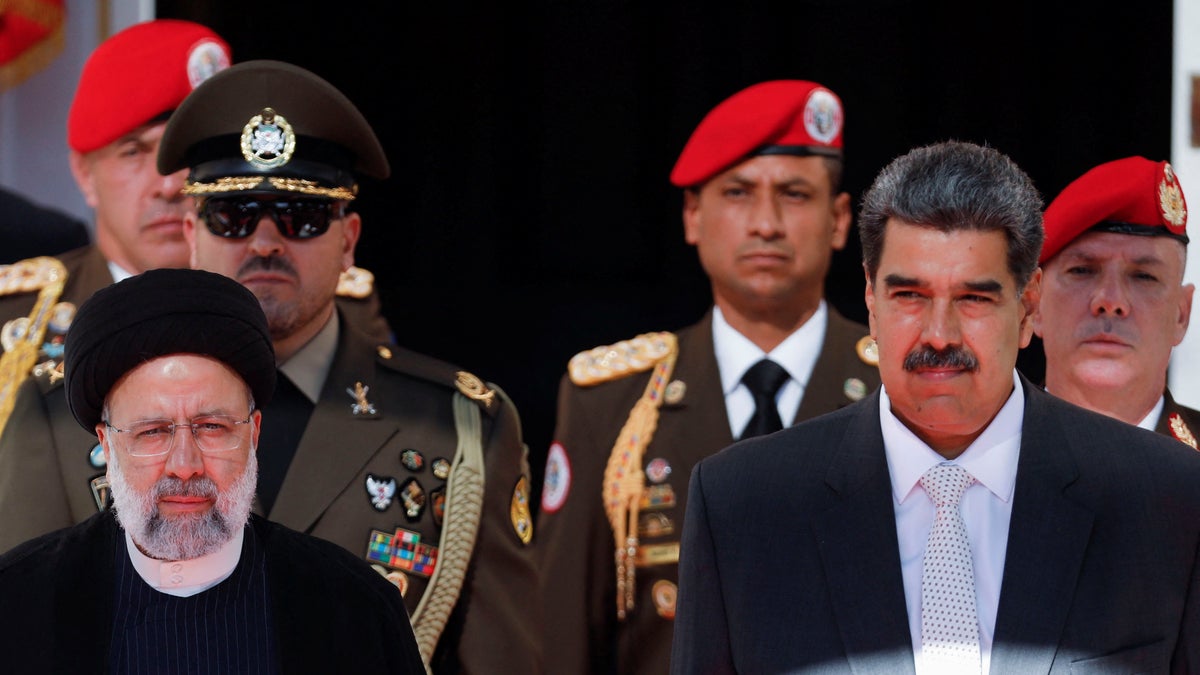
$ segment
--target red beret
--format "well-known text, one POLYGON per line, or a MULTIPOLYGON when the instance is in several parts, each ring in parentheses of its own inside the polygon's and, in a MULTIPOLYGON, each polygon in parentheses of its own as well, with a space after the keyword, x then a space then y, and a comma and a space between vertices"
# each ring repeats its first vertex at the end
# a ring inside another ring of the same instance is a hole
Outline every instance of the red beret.
POLYGON ((1044 213, 1045 239, 1040 262, 1046 262, 1083 233, 1090 230, 1107 231, 1140 236, 1170 236, 1186 244, 1188 240, 1186 233, 1187 209, 1183 192, 1170 164, 1165 161, 1156 162, 1142 157, 1134 156, 1105 163, 1093 168, 1071 183, 1053 200, 1044 213))
POLYGON ((182 20, 159 19, 136 24, 117 33, 98 46, 84 66, 68 118, 68 143, 73 150, 85 153, 101 148, 133 130, 175 109, 193 88, 209 76, 231 65, 231 52, 227 43, 205 26, 182 20))
POLYGON ((750 156, 764 154, 842 156, 843 111, 840 99, 830 90, 815 82, 795 80, 778 80, 755 84, 731 96, 709 112, 696 128, 681 153, 670 176, 671 183, 678 187, 695 187, 750 156))

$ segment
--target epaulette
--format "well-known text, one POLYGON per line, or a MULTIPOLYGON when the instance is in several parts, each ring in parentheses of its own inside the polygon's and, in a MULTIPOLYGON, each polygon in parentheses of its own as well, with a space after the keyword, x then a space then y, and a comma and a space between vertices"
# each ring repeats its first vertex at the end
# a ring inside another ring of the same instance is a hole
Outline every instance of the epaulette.
POLYGON ((340 274, 335 294, 340 297, 346 297, 360 299, 370 296, 373 290, 374 276, 369 270, 355 266, 351 266, 340 274))
POLYGON ((568 365, 568 371, 571 381, 578 386, 590 386, 648 370, 663 360, 674 355, 677 350, 677 340, 675 334, 668 332, 654 332, 645 334, 610 345, 601 346, 581 352, 572 357, 568 365))
POLYGON ((40 291, 49 284, 60 279, 64 266, 56 258, 41 256, 22 260, 10 264, 0 265, 0 296, 40 291))
POLYGON ((377 362, 389 369, 436 383, 457 391, 476 403, 486 412, 493 417, 498 414, 501 407, 501 399, 496 388, 489 385, 473 374, 446 362, 393 345, 381 344, 376 346, 377 362))

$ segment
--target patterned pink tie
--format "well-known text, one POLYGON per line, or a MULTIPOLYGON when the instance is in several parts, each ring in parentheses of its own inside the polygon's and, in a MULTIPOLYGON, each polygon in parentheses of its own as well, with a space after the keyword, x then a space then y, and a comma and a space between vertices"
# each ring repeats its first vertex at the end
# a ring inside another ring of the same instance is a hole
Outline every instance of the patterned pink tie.
POLYGON ((978 618, 970 543, 959 509, 960 498, 975 479, 960 465, 944 463, 930 468, 920 479, 920 483, 936 507, 935 519, 928 538, 923 561, 921 627, 921 674, 944 673, 979 673, 981 668, 978 618))

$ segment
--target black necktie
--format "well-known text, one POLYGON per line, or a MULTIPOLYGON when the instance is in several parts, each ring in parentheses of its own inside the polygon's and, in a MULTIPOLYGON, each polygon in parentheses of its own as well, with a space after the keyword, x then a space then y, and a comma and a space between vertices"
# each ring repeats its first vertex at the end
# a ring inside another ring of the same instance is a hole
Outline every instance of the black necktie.
POLYGON ((755 364, 743 375, 742 380, 755 399, 755 412, 739 438, 744 439, 777 431, 783 428, 775 398, 778 391, 789 378, 787 371, 776 363, 768 359, 763 359, 755 364))
POLYGON ((282 371, 278 371, 275 391, 269 403, 262 407, 263 417, 258 449, 259 473, 257 495, 264 514, 269 515, 314 407, 313 403, 302 393, 282 371))

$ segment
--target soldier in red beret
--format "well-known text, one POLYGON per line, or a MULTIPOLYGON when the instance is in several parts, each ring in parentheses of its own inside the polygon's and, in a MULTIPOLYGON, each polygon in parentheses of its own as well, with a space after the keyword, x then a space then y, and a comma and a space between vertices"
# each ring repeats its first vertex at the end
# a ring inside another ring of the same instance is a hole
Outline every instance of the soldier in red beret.
POLYGON ((843 163, 843 111, 840 99, 828 88, 809 81, 786 80, 758 83, 726 99, 704 117, 685 146, 669 179, 683 191, 683 231, 710 279, 715 305, 699 322, 676 333, 655 332, 574 356, 561 385, 555 441, 549 451, 539 524, 548 673, 664 673, 668 668, 675 608, 679 544, 689 474, 695 463, 739 439, 772 431, 859 400, 879 384, 876 362, 867 328, 841 317, 822 297, 832 252, 844 247, 852 219, 850 196, 839 188, 843 163))
POLYGON ((1134 156, 1098 165, 1067 186, 1045 211, 1046 240, 1040 261, 1044 271, 1041 304, 1035 319, 1035 330, 1043 341, 1046 357, 1046 387, 1049 392, 1076 404, 1170 436, 1197 448, 1195 433, 1200 432, 1200 412, 1175 403, 1165 385, 1171 349, 1182 341, 1189 324, 1194 285, 1183 283, 1188 238, 1186 202, 1179 183, 1169 163, 1134 156))

